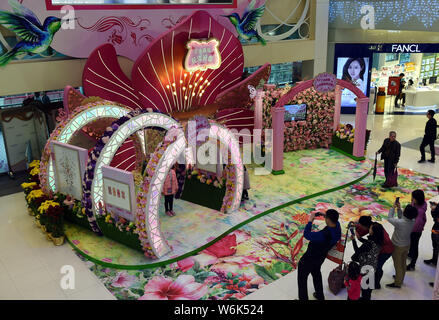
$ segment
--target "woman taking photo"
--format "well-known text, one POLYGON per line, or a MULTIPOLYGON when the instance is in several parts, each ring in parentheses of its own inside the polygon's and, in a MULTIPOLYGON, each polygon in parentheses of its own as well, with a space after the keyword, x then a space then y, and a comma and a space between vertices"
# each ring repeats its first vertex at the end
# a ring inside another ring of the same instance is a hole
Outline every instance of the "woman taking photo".
POLYGON ((423 191, 418 189, 412 192, 411 205, 415 207, 418 213, 415 222, 413 229, 410 235, 410 247, 409 251, 408 256, 411 260, 410 264, 407 267, 407 271, 411 271, 415 270, 416 261, 417 261, 419 250, 419 241, 421 237, 424 227, 426 223, 426 216, 427 204, 425 200, 425 196, 423 191))
MULTIPOLYGON (((355 253, 352 257, 352 260, 359 263, 361 269, 364 266, 369 266, 373 268, 375 274, 377 269, 378 259, 379 254, 383 245, 384 239, 384 228, 380 224, 375 222, 371 226, 369 230, 369 234, 368 239, 364 241, 359 248, 353 234, 351 237, 355 253)), ((371 300, 372 289, 362 289, 362 295, 361 300, 371 300)))

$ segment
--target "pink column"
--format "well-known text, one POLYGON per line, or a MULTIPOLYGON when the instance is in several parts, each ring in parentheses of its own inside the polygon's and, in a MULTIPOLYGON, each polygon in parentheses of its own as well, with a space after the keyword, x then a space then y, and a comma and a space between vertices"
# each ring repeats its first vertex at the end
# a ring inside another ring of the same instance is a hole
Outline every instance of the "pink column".
POLYGON ((334 121, 334 125, 333 127, 334 131, 337 130, 338 126, 340 122, 341 106, 341 102, 342 88, 338 85, 336 85, 335 90, 335 102, 334 121))
POLYGON ((365 143, 366 130, 367 122, 367 111, 369 100, 369 98, 357 98, 356 116, 355 123, 355 139, 353 149, 353 155, 356 157, 364 157, 365 143))
POLYGON ((262 129, 262 124, 263 102, 263 98, 265 94, 263 90, 258 88, 254 103, 255 108, 254 109, 254 129, 262 129))
POLYGON ((273 155, 272 153, 273 161, 273 165, 272 172, 275 174, 284 174, 283 167, 283 163, 284 141, 284 117, 285 109, 283 105, 282 107, 272 108, 271 110, 272 118, 273 140, 273 155))

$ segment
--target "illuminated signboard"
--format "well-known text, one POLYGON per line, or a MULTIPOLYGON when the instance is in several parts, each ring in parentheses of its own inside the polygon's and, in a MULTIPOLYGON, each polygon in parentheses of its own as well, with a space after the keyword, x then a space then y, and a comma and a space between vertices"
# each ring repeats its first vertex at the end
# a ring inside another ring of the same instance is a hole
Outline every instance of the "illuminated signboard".
POLYGON ((219 50, 219 42, 216 38, 212 38, 206 41, 194 40, 189 41, 186 46, 188 50, 185 60, 184 66, 187 71, 192 72, 200 70, 200 71, 204 71, 208 69, 218 69, 221 64, 221 58, 219 50))

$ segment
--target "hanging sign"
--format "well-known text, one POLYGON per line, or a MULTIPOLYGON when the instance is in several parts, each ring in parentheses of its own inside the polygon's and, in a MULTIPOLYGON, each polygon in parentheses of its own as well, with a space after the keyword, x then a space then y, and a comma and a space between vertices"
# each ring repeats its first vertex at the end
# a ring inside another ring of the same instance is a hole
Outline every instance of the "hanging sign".
POLYGON ((219 50, 219 42, 216 38, 212 38, 206 41, 194 40, 190 40, 186 45, 188 51, 185 58, 184 67, 186 71, 192 72, 199 71, 204 71, 208 69, 218 69, 221 64, 221 58, 219 50))
POLYGON ((336 88, 337 80, 336 75, 328 73, 320 73, 314 80, 313 85, 315 89, 319 92, 323 92, 321 93, 332 91, 336 88))

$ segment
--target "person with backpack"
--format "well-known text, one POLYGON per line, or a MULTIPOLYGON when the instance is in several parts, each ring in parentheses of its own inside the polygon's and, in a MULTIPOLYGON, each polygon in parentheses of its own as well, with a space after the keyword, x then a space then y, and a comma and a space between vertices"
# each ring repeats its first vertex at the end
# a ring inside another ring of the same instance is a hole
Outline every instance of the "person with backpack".
POLYGON ((321 271, 321 267, 329 251, 341 238, 341 227, 338 221, 339 217, 339 213, 333 209, 328 209, 325 214, 319 212, 319 214, 324 216, 326 225, 325 228, 317 232, 312 232, 312 228, 316 213, 311 213, 308 223, 305 228, 304 233, 304 238, 309 240, 308 248, 298 263, 298 282, 299 300, 308 300, 307 280, 310 273, 313 278, 314 287, 315 291, 314 296, 317 300, 324 300, 323 285, 321 271))
MULTIPOLYGON (((369 232, 369 236, 367 240, 363 240, 362 244, 359 248, 354 236, 351 237, 355 253, 352 257, 352 260, 359 263, 360 269, 365 266, 369 266, 373 268, 374 275, 376 272, 378 261, 378 257, 384 242, 384 229, 381 224, 374 222, 371 226, 369 232)), ((372 288, 364 289, 362 287, 361 291, 362 295, 361 300, 371 300, 372 288)))
MULTIPOLYGON (((382 278, 383 274, 383 267, 385 263, 392 255, 394 248, 394 246, 388 234, 384 228, 384 239, 382 247, 380 252, 378 256, 378 261, 375 274, 375 289, 381 289, 381 285, 380 282, 382 278)), ((357 239, 362 243, 366 241, 363 237, 369 233, 369 230, 373 223, 371 216, 361 216, 357 224, 356 231, 357 235, 357 239)))

